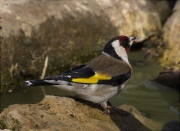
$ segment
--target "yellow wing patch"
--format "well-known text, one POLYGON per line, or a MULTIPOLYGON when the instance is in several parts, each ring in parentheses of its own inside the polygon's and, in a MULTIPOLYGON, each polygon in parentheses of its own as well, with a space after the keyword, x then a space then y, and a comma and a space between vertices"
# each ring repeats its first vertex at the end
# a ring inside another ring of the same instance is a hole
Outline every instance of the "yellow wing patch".
POLYGON ((98 79, 84 78, 76 78, 71 80, 74 82, 81 83, 92 84, 96 84, 98 81, 98 79))
POLYGON ((107 75, 103 75, 101 74, 95 73, 95 75, 89 78, 76 78, 72 79, 73 82, 82 83, 91 84, 95 84, 100 80, 110 80, 111 78, 111 77, 107 75))

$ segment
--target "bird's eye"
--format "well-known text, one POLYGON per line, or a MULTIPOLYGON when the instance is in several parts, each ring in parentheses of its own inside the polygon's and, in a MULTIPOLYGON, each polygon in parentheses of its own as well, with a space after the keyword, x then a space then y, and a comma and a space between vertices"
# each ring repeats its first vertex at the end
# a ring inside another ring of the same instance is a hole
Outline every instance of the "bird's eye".
POLYGON ((119 39, 120 45, 124 47, 124 49, 127 45, 128 47, 129 40, 127 36, 119 36, 119 39))
POLYGON ((126 47, 127 46, 127 42, 126 41, 122 41, 121 44, 121 46, 126 47))

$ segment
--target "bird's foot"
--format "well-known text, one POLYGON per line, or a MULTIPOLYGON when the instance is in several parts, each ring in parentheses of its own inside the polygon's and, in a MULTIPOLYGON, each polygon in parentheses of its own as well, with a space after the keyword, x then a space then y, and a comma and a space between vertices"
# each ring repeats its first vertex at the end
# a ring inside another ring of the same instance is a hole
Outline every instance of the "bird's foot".
POLYGON ((131 117, 132 115, 132 114, 121 109, 114 107, 110 106, 107 106, 105 112, 104 110, 103 114, 116 114, 120 115, 124 117, 131 117))

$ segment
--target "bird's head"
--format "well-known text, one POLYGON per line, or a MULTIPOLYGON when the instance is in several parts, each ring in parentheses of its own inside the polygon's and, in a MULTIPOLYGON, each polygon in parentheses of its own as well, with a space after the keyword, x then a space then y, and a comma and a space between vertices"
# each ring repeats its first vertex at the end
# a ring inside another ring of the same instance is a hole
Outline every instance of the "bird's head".
POLYGON ((118 36, 119 44, 119 45, 123 47, 127 53, 130 51, 130 48, 134 42, 136 38, 137 37, 132 37, 122 36, 118 36))
POLYGON ((103 52, 115 58, 122 59, 125 57, 127 57, 127 53, 129 52, 131 46, 134 42, 136 38, 137 37, 129 37, 121 35, 113 38, 109 41, 107 43, 104 48, 103 52))

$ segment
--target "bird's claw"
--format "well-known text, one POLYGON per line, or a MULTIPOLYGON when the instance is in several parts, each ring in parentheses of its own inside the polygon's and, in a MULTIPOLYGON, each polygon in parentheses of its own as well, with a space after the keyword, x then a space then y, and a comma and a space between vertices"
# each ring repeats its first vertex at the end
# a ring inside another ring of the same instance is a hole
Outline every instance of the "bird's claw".
POLYGON ((131 113, 125 111, 121 109, 114 107, 112 107, 107 109, 101 114, 116 114, 120 115, 124 117, 131 117, 132 116, 131 113))

